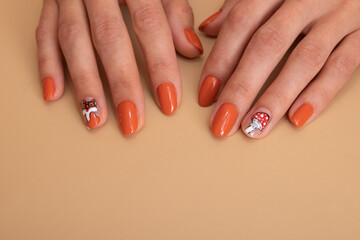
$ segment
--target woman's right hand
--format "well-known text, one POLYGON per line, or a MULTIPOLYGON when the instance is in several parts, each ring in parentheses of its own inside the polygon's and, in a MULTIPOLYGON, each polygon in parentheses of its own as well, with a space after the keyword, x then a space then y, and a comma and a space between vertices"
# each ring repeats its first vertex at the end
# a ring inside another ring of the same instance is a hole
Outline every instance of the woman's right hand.
POLYGON ((155 99, 164 114, 169 115, 174 113, 181 100, 182 95, 180 74, 175 49, 183 55, 189 58, 194 58, 202 54, 203 50, 201 43, 193 30, 193 15, 192 10, 187 0, 101 0, 45 0, 39 25, 36 32, 40 75, 43 82, 44 97, 45 101, 54 101, 59 99, 64 91, 64 81, 63 56, 64 56, 74 85, 78 102, 87 127, 94 128, 102 126, 107 120, 107 108, 103 89, 97 65, 93 45, 98 53, 104 66, 111 90, 114 104, 117 108, 120 126, 124 135, 130 135, 143 127, 145 120, 145 108, 144 97, 131 41, 126 26, 122 17, 119 5, 127 5, 130 13, 134 30, 144 53, 155 99))

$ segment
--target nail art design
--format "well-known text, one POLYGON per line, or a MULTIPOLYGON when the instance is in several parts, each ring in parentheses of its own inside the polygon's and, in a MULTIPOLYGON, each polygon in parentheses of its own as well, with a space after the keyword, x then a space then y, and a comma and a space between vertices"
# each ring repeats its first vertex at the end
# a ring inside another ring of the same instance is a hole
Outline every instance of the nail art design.
POLYGON ((248 134, 251 136, 253 136, 255 131, 259 130, 261 131, 265 128, 267 124, 270 119, 269 115, 265 113, 261 112, 254 114, 251 119, 252 121, 247 129, 245 130, 246 134, 248 134))
POLYGON ((94 128, 99 124, 100 120, 100 119, 96 114, 98 111, 97 104, 95 100, 96 99, 93 99, 89 101, 85 100, 82 101, 82 113, 84 118, 86 122, 86 126, 90 129, 94 128))

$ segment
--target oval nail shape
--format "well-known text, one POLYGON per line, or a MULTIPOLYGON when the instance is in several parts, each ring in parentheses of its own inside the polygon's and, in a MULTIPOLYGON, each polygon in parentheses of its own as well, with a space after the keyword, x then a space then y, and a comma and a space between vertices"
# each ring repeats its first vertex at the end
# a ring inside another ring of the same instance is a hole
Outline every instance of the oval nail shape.
POLYGON ((220 88, 221 83, 220 82, 218 79, 212 76, 207 76, 209 77, 206 77, 200 89, 199 94, 198 102, 200 106, 205 107, 210 106, 215 100, 220 88))
POLYGON ((129 101, 124 101, 118 105, 118 118, 121 129, 123 134, 126 136, 133 134, 137 130, 138 126, 138 122, 137 109, 134 103, 133 103, 129 101))
POLYGON ((165 83, 158 86, 160 87, 157 88, 157 92, 161 109, 164 114, 169 115, 173 114, 176 110, 177 106, 177 97, 175 88, 173 84, 169 83, 165 83))
POLYGON ((232 129, 237 119, 238 115, 238 111, 236 107, 232 104, 226 103, 221 106, 216 114, 212 124, 211 130, 215 135, 220 137, 224 137, 228 135, 232 129))

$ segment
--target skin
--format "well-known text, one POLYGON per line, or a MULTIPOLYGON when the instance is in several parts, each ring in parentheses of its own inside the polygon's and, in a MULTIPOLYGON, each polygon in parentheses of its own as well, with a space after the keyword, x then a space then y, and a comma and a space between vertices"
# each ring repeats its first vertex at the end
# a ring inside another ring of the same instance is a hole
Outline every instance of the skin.
MULTIPOLYGON (((99 107, 100 123, 97 127, 101 126, 106 122, 107 114, 107 108, 102 83, 100 78, 95 56, 94 47, 103 63, 112 93, 113 103, 116 108, 121 102, 128 101, 134 103, 137 109, 138 125, 137 131, 143 127, 145 120, 145 108, 144 97, 131 41, 120 10, 120 5, 127 5, 132 19, 133 28, 142 48, 145 57, 156 102, 160 104, 156 89, 163 83, 170 83, 174 85, 177 98, 177 104, 180 104, 182 94, 180 73, 176 57, 176 51, 188 58, 195 58, 202 52, 187 40, 183 29, 193 29, 193 14, 187 0, 101 0, 44 0, 42 13, 36 33, 40 75, 41 79, 52 78, 55 86, 55 91, 45 98, 44 100, 55 101, 62 97, 64 89, 64 70, 63 59, 64 57, 74 85, 78 102, 88 97, 95 98, 99 107)), ((46 85, 46 88, 52 90, 51 86, 46 85)))
POLYGON ((202 30, 209 36, 217 36, 217 41, 206 62, 199 84, 199 89, 205 78, 210 75, 219 79, 221 85, 217 100, 210 118, 211 126, 218 110, 225 103, 233 104, 238 111, 238 116, 228 135, 232 135, 240 129, 244 132, 248 126, 254 113, 259 112, 267 112, 272 118, 262 131, 258 131, 250 138, 262 138, 269 134, 278 121, 287 113, 290 119, 303 104, 310 104, 313 108, 313 113, 304 124, 308 124, 318 116, 347 81, 360 63, 360 0, 306 0, 302 1, 294 0, 226 0, 223 6, 221 14, 202 30), (306 34, 291 53, 285 65, 278 76, 260 97, 258 101, 254 102, 257 95, 270 74, 300 34, 306 34))

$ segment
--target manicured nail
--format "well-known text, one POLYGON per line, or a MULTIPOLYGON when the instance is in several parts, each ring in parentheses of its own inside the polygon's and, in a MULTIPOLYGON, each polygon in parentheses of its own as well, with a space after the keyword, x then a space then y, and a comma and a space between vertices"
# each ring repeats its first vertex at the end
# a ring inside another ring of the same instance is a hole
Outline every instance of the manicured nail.
POLYGON ((218 79, 212 76, 207 76, 202 84, 201 88, 200 89, 198 100, 200 106, 205 107, 210 106, 215 100, 220 88, 221 83, 220 82, 218 79))
POLYGON ((270 116, 266 113, 262 112, 258 112, 254 114, 251 119, 251 123, 249 125, 247 129, 246 127, 245 133, 251 136, 254 136, 257 131, 261 131, 267 126, 270 119, 270 116))
POLYGON ((190 43, 196 48, 200 51, 200 54, 203 54, 203 47, 200 40, 194 31, 195 30, 189 29, 185 29, 184 31, 187 38, 190 43))
POLYGON ((43 91, 43 97, 45 101, 48 101, 52 99, 54 95, 55 91, 55 87, 54 82, 52 78, 45 78, 42 83, 43 91))
POLYGON ((123 134, 126 136, 133 134, 137 129, 138 127, 138 121, 137 110, 135 104, 129 101, 124 101, 118 105, 118 117, 121 129, 123 134))
POLYGON ((211 127, 212 131, 216 136, 223 137, 227 136, 232 129, 237 119, 238 115, 238 111, 234 105, 226 103, 221 106, 216 114, 211 127))
POLYGON ((100 123, 100 119, 97 115, 98 113, 98 109, 97 104, 95 99, 91 98, 87 98, 82 101, 82 112, 85 122, 86 126, 90 129, 92 129, 96 127, 100 123))
POLYGON ((296 126, 298 127, 302 127, 309 119, 313 114, 314 110, 311 104, 303 104, 293 115, 291 119, 292 123, 296 126))
POLYGON ((157 92, 160 104, 161 109, 164 114, 169 115, 173 114, 175 111, 177 107, 177 97, 175 88, 173 84, 169 83, 165 83, 158 86, 160 87, 157 88, 157 92))
POLYGON ((222 10, 219 11, 211 16, 202 23, 200 24, 199 29, 200 31, 204 31, 205 27, 212 22, 221 14, 222 10))

